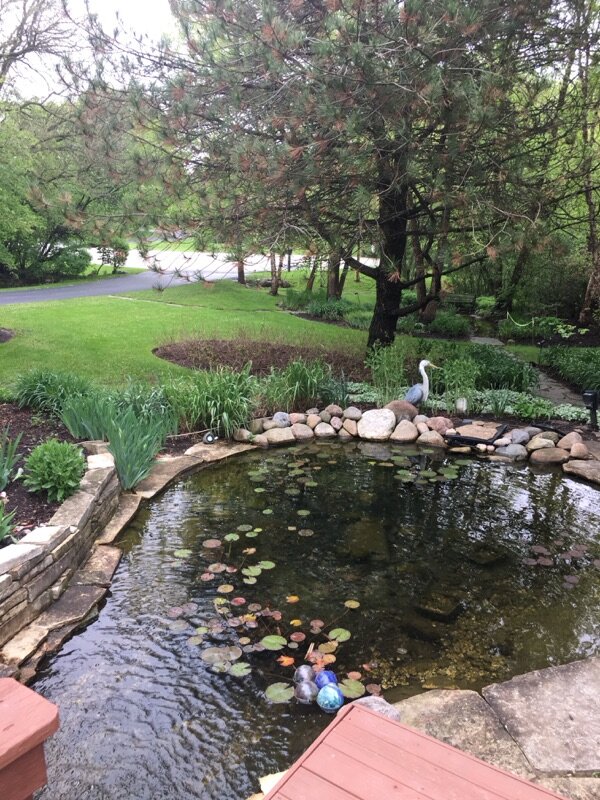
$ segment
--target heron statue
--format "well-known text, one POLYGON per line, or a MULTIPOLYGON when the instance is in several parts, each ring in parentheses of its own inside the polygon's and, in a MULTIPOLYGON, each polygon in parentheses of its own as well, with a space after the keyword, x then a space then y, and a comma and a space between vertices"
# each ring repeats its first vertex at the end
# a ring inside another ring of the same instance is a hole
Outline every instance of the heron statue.
POLYGON ((419 364, 419 371, 423 379, 423 383, 417 383, 410 388, 406 394, 404 400, 415 406, 419 406, 422 403, 426 402, 429 394, 429 378, 425 370, 429 367, 437 369, 439 368, 431 362, 427 360, 422 360, 419 364))

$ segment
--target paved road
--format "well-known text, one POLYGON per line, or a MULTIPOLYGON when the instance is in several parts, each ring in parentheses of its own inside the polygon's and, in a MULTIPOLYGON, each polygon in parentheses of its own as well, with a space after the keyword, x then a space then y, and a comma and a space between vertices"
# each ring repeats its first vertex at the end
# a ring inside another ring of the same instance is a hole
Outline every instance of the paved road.
MULTIPOLYGON (((58 286, 50 286, 38 289, 18 289, 0 292, 0 305, 38 302, 114 294, 151 289, 158 284, 169 286, 187 283, 186 278, 177 277, 175 273, 180 272, 192 279, 202 278, 211 281, 237 277, 237 268, 231 261, 227 261, 224 254, 215 254, 197 252, 151 251, 147 259, 143 258, 136 249, 129 253, 126 267, 147 269, 151 265, 163 270, 165 274, 159 275, 152 271, 113 278, 104 278, 97 281, 88 281, 72 285, 58 286)), ((267 258, 258 256, 248 258, 245 264, 246 273, 269 270, 270 266, 267 258)), ((291 259, 293 264, 298 263, 302 257, 296 256, 291 259)), ((92 259, 96 260, 96 253, 92 250, 92 259)))

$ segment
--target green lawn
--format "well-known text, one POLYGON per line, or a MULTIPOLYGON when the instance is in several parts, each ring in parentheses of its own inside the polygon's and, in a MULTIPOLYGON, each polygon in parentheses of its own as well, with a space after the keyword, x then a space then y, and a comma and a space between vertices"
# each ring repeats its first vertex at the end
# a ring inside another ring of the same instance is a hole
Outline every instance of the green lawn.
POLYGON ((103 265, 99 268, 99 272, 96 275, 97 266, 91 265, 84 273, 81 277, 73 277, 60 281, 49 283, 48 282, 32 285, 7 287, 0 289, 0 292, 8 292, 18 290, 32 290, 41 288, 52 287, 76 285, 97 280, 114 277, 123 277, 140 273, 146 270, 143 268, 133 268, 123 267, 119 269, 119 273, 114 275, 112 266, 107 265, 103 265))
POLYGON ((151 350, 161 344, 195 336, 210 338, 243 338, 312 345, 322 344, 329 348, 350 349, 358 354, 364 352, 366 333, 301 319, 276 309, 277 298, 273 298, 264 290, 249 289, 223 280, 208 289, 199 284, 168 289, 163 292, 136 292, 129 296, 82 298, 44 303, 9 305, 0 308, 0 325, 17 333, 14 338, 0 346, 0 387, 9 387, 18 374, 32 367, 43 367, 77 372, 107 384, 116 385, 123 383, 128 377, 151 379, 170 373, 186 371, 154 356, 151 350))

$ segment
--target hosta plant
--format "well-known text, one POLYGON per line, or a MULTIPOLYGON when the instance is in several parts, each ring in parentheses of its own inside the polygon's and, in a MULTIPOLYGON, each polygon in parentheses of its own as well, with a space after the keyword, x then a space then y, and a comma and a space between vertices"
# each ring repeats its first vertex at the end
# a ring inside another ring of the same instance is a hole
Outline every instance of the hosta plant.
POLYGON ((25 461, 25 470, 24 485, 32 492, 47 492, 48 500, 61 502, 75 492, 79 485, 85 469, 85 460, 80 449, 71 443, 50 439, 36 447, 25 461))

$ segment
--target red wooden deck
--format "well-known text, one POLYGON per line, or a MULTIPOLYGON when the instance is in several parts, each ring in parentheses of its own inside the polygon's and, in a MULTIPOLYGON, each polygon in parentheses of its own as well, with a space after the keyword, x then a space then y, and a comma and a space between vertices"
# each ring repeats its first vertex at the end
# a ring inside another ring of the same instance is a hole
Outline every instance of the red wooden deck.
POLYGON ((58 711, 56 706, 31 690, 12 679, 0 679, 0 800, 24 800, 46 783, 46 770, 44 754, 44 741, 59 728, 58 711))
POLYGON ((343 709, 325 731, 266 796, 265 800, 422 800, 556 800, 559 796, 399 723, 392 721, 361 706, 352 704, 343 709))

